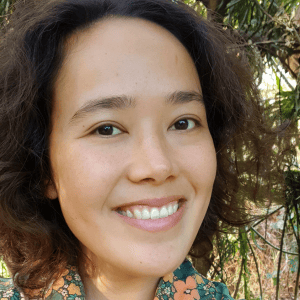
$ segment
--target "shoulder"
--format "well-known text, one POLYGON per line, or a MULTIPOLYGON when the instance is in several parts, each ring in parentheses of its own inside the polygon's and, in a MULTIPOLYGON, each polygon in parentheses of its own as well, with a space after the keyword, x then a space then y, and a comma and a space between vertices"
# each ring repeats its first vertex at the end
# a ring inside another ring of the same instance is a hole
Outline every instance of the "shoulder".
POLYGON ((215 299, 226 300, 232 300, 234 299, 230 296, 229 291, 227 287, 224 283, 218 282, 210 281, 204 277, 205 276, 199 274, 195 276, 198 277, 199 275, 198 283, 198 288, 199 296, 203 299, 214 299, 210 297, 214 297, 215 299))
MULTIPOLYGON (((84 288, 79 274, 76 267, 72 266, 68 266, 62 273, 60 277, 56 281, 51 284, 45 292, 45 300, 62 300, 66 299, 75 300, 85 300, 84 288)), ((26 300, 24 293, 14 286, 12 279, 8 279, 0 278, 0 300, 26 300)), ((26 290, 27 294, 28 294, 33 298, 37 299, 40 290, 26 290)))
POLYGON ((45 296, 46 300, 62 300, 66 299, 75 300, 84 300, 85 296, 84 287, 80 276, 76 267, 74 266, 67 266, 67 267, 62 274, 60 278, 53 283, 47 291, 45 296))
POLYGON ((13 283, 12 279, 8 278, 0 278, 0 300, 25 300, 23 293, 18 290, 13 284, 13 283))
POLYGON ((197 271, 193 266, 190 260, 186 259, 181 265, 174 273, 174 285, 177 291, 180 291, 184 294, 191 294, 195 299, 208 300, 212 299, 219 300, 234 300, 230 295, 228 289, 225 284, 218 282, 211 281, 206 278, 197 271))

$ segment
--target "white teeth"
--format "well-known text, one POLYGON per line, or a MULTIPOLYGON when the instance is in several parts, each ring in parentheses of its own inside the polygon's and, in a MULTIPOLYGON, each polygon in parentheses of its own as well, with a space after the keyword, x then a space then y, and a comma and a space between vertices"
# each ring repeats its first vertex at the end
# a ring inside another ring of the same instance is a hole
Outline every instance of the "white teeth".
POLYGON ((178 208, 178 203, 177 203, 173 205, 173 211, 176 212, 178 208))
POLYGON ((160 211, 160 218, 166 217, 169 216, 167 208, 166 208, 164 205, 160 211))
POLYGON ((141 219, 142 217, 142 216, 141 212, 137 209, 135 209, 134 212, 134 217, 137 219, 141 219))
POLYGON ((146 208, 142 210, 142 219, 150 219, 150 214, 148 210, 148 208, 147 210, 146 208))
POLYGON ((168 206, 168 215, 172 215, 174 212, 173 207, 170 203, 168 206))
POLYGON ((173 214, 177 211, 179 205, 177 203, 173 205, 169 204, 168 206, 164 206, 159 210, 157 207, 151 208, 150 213, 148 209, 149 208, 144 208, 141 213, 140 209, 135 209, 133 213, 129 210, 125 211, 119 210, 117 212, 123 215, 131 218, 142 219, 153 219, 164 218, 169 216, 173 214))
POLYGON ((159 214, 159 210, 156 208, 152 208, 151 211, 151 219, 158 219, 160 217, 159 214))

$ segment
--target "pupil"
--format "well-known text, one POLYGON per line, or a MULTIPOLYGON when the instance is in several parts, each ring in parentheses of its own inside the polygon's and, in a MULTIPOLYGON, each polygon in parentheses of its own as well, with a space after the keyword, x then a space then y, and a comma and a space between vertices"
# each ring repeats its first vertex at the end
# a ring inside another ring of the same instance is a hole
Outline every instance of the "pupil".
POLYGON ((113 130, 112 131, 112 126, 104 126, 103 128, 102 126, 101 132, 104 134, 112 134, 113 130))
POLYGON ((180 125, 178 129, 186 129, 187 127, 187 121, 185 120, 181 120, 176 123, 180 125))

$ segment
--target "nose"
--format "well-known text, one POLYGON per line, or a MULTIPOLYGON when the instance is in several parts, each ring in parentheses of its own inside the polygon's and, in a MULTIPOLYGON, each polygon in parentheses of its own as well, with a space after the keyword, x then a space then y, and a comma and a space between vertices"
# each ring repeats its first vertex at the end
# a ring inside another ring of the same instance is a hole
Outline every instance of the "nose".
POLYGON ((178 176, 179 170, 178 166, 175 160, 171 145, 168 145, 167 140, 156 135, 149 136, 147 138, 138 141, 134 144, 134 148, 132 152, 132 160, 128 174, 130 180, 134 182, 146 182, 150 181, 158 185, 165 181, 170 177, 174 177, 173 179, 178 176))

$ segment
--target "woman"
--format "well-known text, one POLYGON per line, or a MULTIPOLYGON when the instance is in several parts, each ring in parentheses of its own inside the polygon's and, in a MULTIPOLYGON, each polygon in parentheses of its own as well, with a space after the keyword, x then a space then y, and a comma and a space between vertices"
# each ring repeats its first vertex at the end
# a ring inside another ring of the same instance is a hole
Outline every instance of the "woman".
POLYGON ((199 17, 183 3, 165 0, 70 0, 36 1, 18 2, 1 38, 1 94, 0 223, 0 252, 12 275, 13 280, 2 279, 0 299, 37 299, 181 299, 232 299, 224 284, 209 281, 198 273, 186 257, 192 249, 226 225, 241 225, 249 220, 241 202, 236 196, 238 180, 231 149, 250 136, 258 149, 262 144, 258 135, 267 131, 259 122, 261 116, 257 94, 249 67, 223 30, 199 17))

